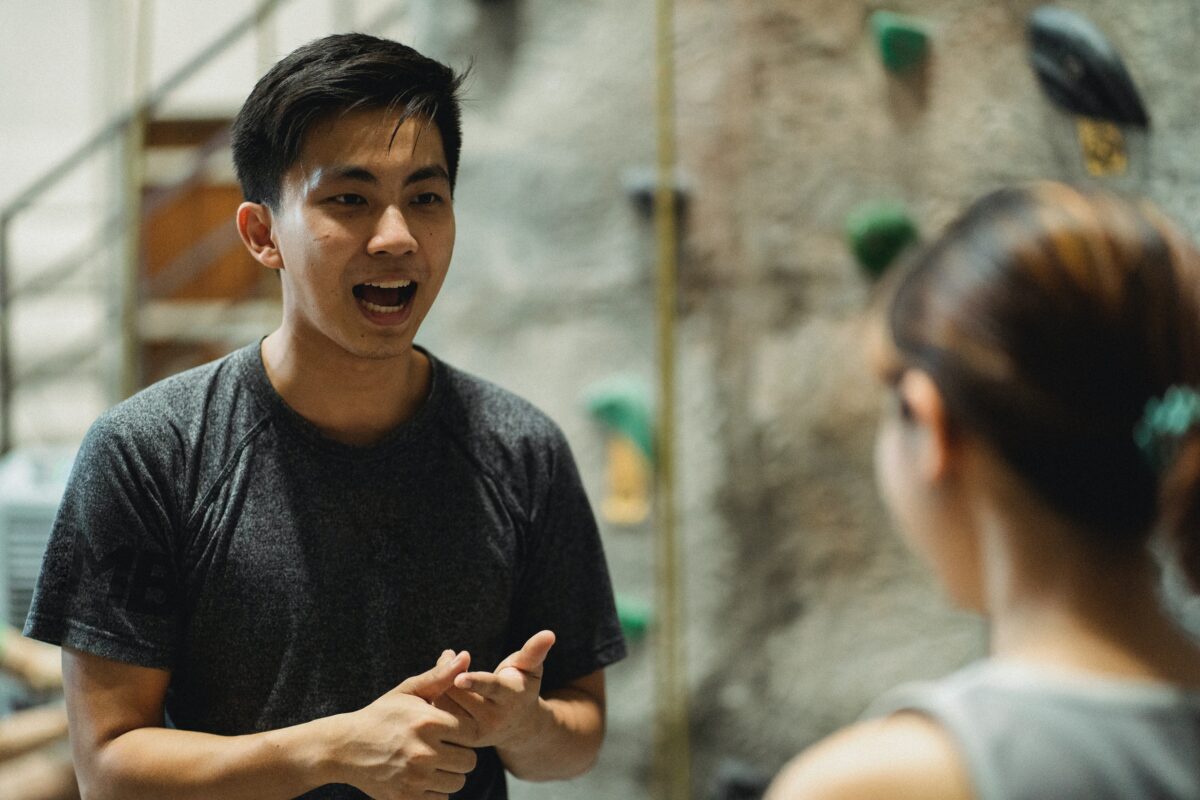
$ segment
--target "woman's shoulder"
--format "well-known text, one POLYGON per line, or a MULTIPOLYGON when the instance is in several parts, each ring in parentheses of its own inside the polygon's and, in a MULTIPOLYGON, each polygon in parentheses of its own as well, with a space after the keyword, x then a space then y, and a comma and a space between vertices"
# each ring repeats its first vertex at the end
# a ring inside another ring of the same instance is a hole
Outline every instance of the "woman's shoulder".
POLYGON ((948 733, 931 718, 917 713, 901 712, 883 718, 862 722, 841 730, 806 750, 786 765, 776 778, 764 800, 907 800, 971 800, 973 796, 967 772, 948 733))

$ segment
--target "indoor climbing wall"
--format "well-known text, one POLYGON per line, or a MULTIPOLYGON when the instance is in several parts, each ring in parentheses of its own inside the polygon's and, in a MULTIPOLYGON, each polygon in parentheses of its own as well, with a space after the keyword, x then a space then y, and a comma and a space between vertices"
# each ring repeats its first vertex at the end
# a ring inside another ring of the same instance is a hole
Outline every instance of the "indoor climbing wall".
MULTIPOLYGON (((1092 151, 1111 143, 1111 128, 1086 130, 1045 92, 1031 65, 1028 21, 1038 2, 1011 1, 678 0, 676 25, 682 243, 679 346, 679 477, 685 569, 694 797, 709 797, 721 776, 773 770, 801 747, 861 713, 874 695, 899 681, 936 676, 984 652, 983 624, 953 609, 894 536, 875 493, 871 457, 879 393, 861 356, 872 283, 900 247, 941 227, 967 200, 1001 183, 1045 177, 1100 182, 1148 194, 1200 234, 1200 182, 1194 97, 1200 96, 1200 4, 1190 0, 1062 2, 1055 6, 1083 13, 1113 44, 1145 106, 1150 126, 1119 125, 1125 169, 1099 176, 1089 169, 1083 137, 1092 135, 1092 151)), ((618 375, 654 385, 652 225, 637 201, 638 174, 654 164, 653 4, 627 0, 583 4, 529 0, 507 5, 518 12, 503 46, 493 43, 477 63, 477 99, 469 109, 456 263, 430 330, 447 357, 532 397, 565 425, 598 507, 610 493, 613 428, 587 407, 586 389, 618 375)), ((612 797, 645 790, 652 758, 650 646, 642 639, 628 662, 610 671, 612 734, 597 774, 569 787, 519 787, 526 797, 612 797)), ((604 523, 615 582, 627 604, 652 601, 650 525, 604 523)), ((466 27, 445 39, 447 54, 462 54, 487 34, 466 27)))

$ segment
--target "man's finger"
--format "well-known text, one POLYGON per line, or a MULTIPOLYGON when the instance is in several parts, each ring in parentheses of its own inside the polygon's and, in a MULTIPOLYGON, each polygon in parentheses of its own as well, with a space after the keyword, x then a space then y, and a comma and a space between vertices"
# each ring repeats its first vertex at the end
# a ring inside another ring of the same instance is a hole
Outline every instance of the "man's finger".
POLYGON ((470 748, 454 744, 444 743, 438 747, 438 768, 445 771, 461 774, 467 774, 474 770, 477 764, 477 756, 474 750, 470 748))
POLYGON ((477 718, 477 711, 490 701, 476 692, 457 687, 457 682, 442 697, 441 702, 453 707, 452 713, 458 711, 473 718, 477 718))
MULTIPOLYGON (((450 718, 447 723, 447 728, 440 736, 444 744, 470 748, 477 746, 480 734, 480 726, 479 721, 456 705, 456 711, 450 711, 444 708, 440 709, 448 714, 450 718)), ((444 705, 449 702, 444 694, 439 702, 444 705)))
POLYGON ((508 666, 514 667, 522 671, 540 676, 542 672, 542 666, 549 652, 556 640, 555 634, 547 629, 533 635, 520 649, 501 664, 500 668, 508 666))
POLYGON ((500 700, 504 695, 522 691, 528 678, 537 676, 530 676, 515 667, 499 667, 496 673, 474 672, 461 674, 455 678, 454 685, 455 689, 460 691, 469 690, 475 693, 483 700, 500 700))
POLYGON ((454 679, 468 668, 471 659, 465 651, 445 661, 439 659, 439 663, 424 673, 408 678, 397 687, 398 691, 419 697, 429 702, 433 702, 454 684, 454 679))
POLYGON ((477 693, 452 686, 433 704, 437 707, 448 712, 457 717, 461 718, 465 717, 477 720, 479 711, 489 701, 477 693))

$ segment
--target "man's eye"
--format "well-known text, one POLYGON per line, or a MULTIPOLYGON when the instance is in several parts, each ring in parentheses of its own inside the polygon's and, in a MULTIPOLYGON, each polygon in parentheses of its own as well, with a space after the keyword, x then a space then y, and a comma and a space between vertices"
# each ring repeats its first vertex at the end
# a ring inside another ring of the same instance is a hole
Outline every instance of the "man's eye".
POLYGON ((346 193, 339 194, 329 198, 329 202, 339 205, 350 206, 364 205, 366 202, 365 198, 357 194, 346 193))
POLYGON ((430 205, 438 203, 442 200, 441 196, 433 192, 426 192, 415 196, 413 202, 417 205, 430 205))

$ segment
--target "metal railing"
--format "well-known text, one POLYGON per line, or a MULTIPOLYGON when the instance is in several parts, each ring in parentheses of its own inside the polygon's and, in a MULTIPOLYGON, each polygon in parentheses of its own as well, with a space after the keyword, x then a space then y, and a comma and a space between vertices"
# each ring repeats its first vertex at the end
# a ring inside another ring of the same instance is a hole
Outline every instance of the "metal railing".
MULTIPOLYGON (((134 221, 129 210, 119 212, 101 222, 99 231, 69 257, 56 262, 33 279, 20 286, 13 286, 10 237, 14 221, 46 194, 111 145, 125 140, 134 126, 140 126, 160 107, 170 94, 237 43, 248 33, 260 29, 275 11, 290 0, 261 0, 252 12, 243 16, 130 108, 116 115, 79 146, 33 180, 0 211, 0 454, 8 451, 13 444, 12 409, 15 386, 11 331, 13 302, 18 296, 27 297, 44 292, 68 274, 78 270, 80 262, 103 250, 103 245, 127 234, 134 221)), ((69 368, 87 354, 74 353, 62 360, 59 369, 69 368)), ((35 372, 42 379, 55 370, 42 364, 35 372)), ((127 309, 116 309, 116 314, 125 314, 127 309)), ((196 269, 196 259, 187 262, 196 269)), ((192 181, 192 175, 182 182, 192 181)))

